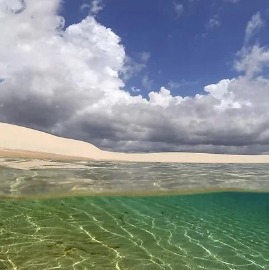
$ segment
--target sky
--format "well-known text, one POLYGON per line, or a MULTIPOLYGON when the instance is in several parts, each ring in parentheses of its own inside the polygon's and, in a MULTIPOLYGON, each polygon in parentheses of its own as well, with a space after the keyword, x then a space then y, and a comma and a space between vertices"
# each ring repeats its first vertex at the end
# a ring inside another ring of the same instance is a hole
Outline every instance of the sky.
POLYGON ((269 15, 269 4, 267 0, 146 0, 45 0, 0 0, 0 121, 24 126, 44 131, 61 136, 86 141, 106 150, 133 152, 149 152, 174 151, 251 154, 269 154, 269 37, 268 33, 269 15))

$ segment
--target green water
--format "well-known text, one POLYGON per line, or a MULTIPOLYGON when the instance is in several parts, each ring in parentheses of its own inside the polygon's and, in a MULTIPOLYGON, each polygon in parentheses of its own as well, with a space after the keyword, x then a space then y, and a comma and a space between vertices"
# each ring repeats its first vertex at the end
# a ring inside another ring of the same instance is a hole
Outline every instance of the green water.
POLYGON ((118 269, 249 269, 269 269, 269 193, 213 193, 211 194, 150 197, 72 197, 62 199, 22 201, 0 201, 0 269, 118 269))
POLYGON ((82 269, 113 270, 155 270, 162 269, 169 270, 202 269, 223 270, 269 269, 269 170, 268 165, 257 164, 253 165, 217 164, 184 164, 93 162, 58 162, 48 161, 41 166, 28 166, 29 160, 17 159, 0 159, 0 270, 38 270, 57 269, 78 270, 82 269))

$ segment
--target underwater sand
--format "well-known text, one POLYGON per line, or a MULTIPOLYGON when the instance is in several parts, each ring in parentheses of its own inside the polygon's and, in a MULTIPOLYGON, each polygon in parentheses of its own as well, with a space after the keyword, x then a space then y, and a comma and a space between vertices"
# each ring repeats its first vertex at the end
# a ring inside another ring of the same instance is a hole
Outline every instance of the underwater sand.
POLYGON ((269 192, 269 169, 267 165, 197 164, 148 164, 103 162, 45 162, 39 168, 26 166, 28 160, 16 159, 2 159, 0 170, 0 269, 23 269, 27 270, 46 269, 140 269, 156 270, 161 269, 234 269, 269 269, 269 192), (201 191, 204 194, 193 194, 201 191))

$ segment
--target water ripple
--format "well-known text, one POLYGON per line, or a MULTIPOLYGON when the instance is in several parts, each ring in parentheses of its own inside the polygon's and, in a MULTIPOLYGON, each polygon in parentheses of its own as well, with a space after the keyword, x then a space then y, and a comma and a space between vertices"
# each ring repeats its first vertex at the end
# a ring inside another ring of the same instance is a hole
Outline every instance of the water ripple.
POLYGON ((120 194, 133 195, 175 194, 199 192, 232 190, 269 191, 269 167, 265 164, 189 164, 167 163, 141 163, 119 162, 97 162, 75 161, 58 162, 45 160, 2 159, 0 161, 0 196, 14 198, 57 196, 88 195, 116 195, 120 194))
POLYGON ((163 269, 167 270, 180 269, 212 269, 245 270, 268 269, 269 265, 269 240, 268 216, 269 194, 235 193, 219 193, 198 195, 154 197, 84 197, 31 201, 0 201, 1 226, 0 235, 0 269, 19 269, 23 270, 46 269, 112 269, 120 270, 131 269, 163 269), (237 200, 237 208, 233 207, 237 200))

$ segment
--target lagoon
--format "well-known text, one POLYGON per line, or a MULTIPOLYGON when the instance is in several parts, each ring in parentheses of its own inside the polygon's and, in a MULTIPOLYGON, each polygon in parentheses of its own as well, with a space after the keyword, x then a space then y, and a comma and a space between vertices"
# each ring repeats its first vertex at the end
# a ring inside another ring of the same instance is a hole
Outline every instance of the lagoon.
POLYGON ((1 180, 0 219, 0 269, 156 269, 269 269, 269 189, 268 170, 266 165, 200 164, 148 164, 104 162, 64 162, 46 161, 36 167, 36 160, 29 165, 29 160, 17 159, 4 159, 2 163, 0 174, 1 180))

